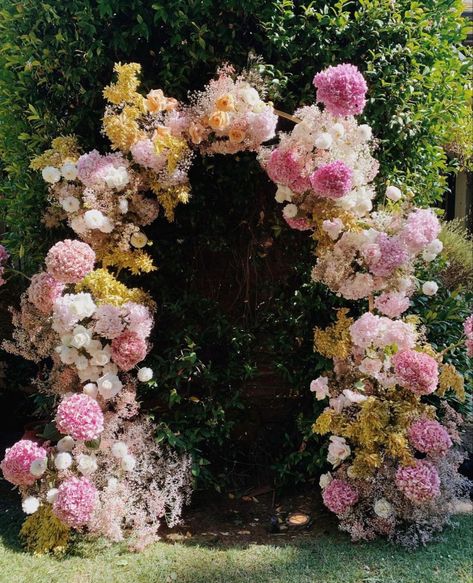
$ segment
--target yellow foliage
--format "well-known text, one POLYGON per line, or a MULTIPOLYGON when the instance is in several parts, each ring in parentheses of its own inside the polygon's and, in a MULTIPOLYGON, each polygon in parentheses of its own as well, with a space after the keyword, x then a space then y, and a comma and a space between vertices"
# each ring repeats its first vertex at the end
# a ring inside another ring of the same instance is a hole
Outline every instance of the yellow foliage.
POLYGON ((321 435, 325 435, 331 431, 332 420, 334 415, 334 411, 330 409, 325 409, 327 410, 323 411, 314 424, 313 423, 312 430, 313 432, 321 435))
POLYGON ((114 105, 120 105, 126 103, 130 103, 140 108, 143 113, 145 111, 144 98, 137 92, 140 82, 138 77, 141 72, 141 65, 137 63, 129 63, 125 64, 117 63, 114 66, 114 70, 117 74, 117 81, 104 88, 103 93, 104 98, 110 103, 114 105))
POLYGON ((138 249, 131 251, 124 251, 116 250, 105 253, 99 257, 104 268, 111 267, 116 267, 120 269, 128 269, 132 274, 137 275, 141 273, 149 273, 157 269, 154 265, 152 259, 149 254, 140 249, 138 249))
POLYGON ((75 286, 76 292, 86 291, 90 292, 94 297, 94 301, 98 304, 110 304, 119 306, 127 302, 143 303, 149 306, 153 306, 154 302, 147 293, 138 288, 128 288, 122 283, 117 280, 110 272, 105 269, 97 269, 87 275, 80 283, 75 286))
POLYGON ((30 167, 35 170, 41 170, 47 166, 51 166, 59 168, 67 161, 75 163, 78 159, 80 155, 77 139, 75 136, 62 136, 54 139, 51 144, 51 148, 47 150, 42 154, 34 158, 30 163, 30 167))
POLYGON ((437 390, 437 395, 442 396, 450 389, 454 391, 459 400, 464 401, 465 397, 464 378, 456 369, 454 365, 447 363, 442 366, 439 378, 439 386, 437 390))
POLYGON ((337 311, 337 321, 332 325, 323 330, 319 328, 315 328, 314 335, 314 347, 315 351, 328 358, 347 358, 351 351, 351 344, 350 327, 353 322, 352 318, 347 317, 348 309, 343 308, 337 311))
POLYGON ((180 203, 186 204, 189 200, 189 187, 186 185, 181 185, 170 188, 161 188, 157 180, 151 180, 151 189, 156 195, 159 202, 164 210, 167 221, 173 222, 174 218, 174 213, 176 206, 180 203))
POLYGON ((70 536, 70 528, 60 521, 53 513, 50 505, 42 505, 36 512, 28 517, 24 522, 21 529, 20 534, 24 541, 25 547, 31 552, 38 555, 49 553, 61 553, 66 550, 70 536))

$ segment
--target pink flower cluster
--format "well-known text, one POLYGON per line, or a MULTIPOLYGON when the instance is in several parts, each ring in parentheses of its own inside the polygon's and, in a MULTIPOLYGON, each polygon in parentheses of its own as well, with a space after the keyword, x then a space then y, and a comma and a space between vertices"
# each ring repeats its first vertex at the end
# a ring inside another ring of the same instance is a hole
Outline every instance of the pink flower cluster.
POLYGON ((322 197, 334 199, 340 198, 346 195, 352 189, 352 180, 353 172, 344 162, 340 160, 335 161, 321 166, 310 176, 310 182, 315 193, 322 197))
POLYGON ((464 332, 466 336, 466 341, 467 353, 469 357, 473 357, 473 314, 468 317, 464 323, 464 332))
POLYGON ((96 258, 95 253, 88 244, 77 240, 66 239, 55 244, 49 251, 45 260, 47 271, 53 278, 60 282, 66 283, 78 283, 89 273, 93 270, 96 258))
POLYGON ((83 441, 87 441, 95 439, 100 435, 104 428, 104 417, 101 409, 97 401, 85 394, 81 393, 77 393, 63 398, 58 407, 56 415, 56 425, 59 431, 64 434, 69 435, 74 439, 83 441))
POLYGON ((300 231, 304 231, 311 230, 312 226, 308 220, 304 217, 294 218, 289 218, 283 215, 284 219, 291 229, 300 231))
POLYGON ((92 188, 105 186, 105 177, 110 170, 114 168, 126 167, 127 163, 121 153, 117 153, 102 155, 95 149, 90 152, 82 155, 77 162, 77 166, 78 178, 84 185, 92 188))
POLYGON ((413 466, 401 467, 396 471, 396 484, 399 490, 412 502, 416 504, 420 504, 428 501, 440 495, 440 479, 437 471, 434 465, 430 462, 426 460, 417 460, 413 466))
POLYGON ((358 492, 352 485, 345 481, 340 479, 333 479, 326 487, 323 491, 322 495, 324 504, 333 512, 338 515, 343 514, 349 510, 358 500, 359 496, 358 492))
POLYGON ((419 396, 430 394, 436 390, 438 382, 438 365, 434 358, 427 354, 408 349, 410 350, 402 350, 396 353, 392 358, 392 362, 398 383, 402 386, 410 390, 419 396))
POLYGON ((4 458, 0 465, 4 478, 11 483, 18 486, 28 486, 33 484, 38 479, 30 472, 31 464, 36 460, 42 460, 46 458, 47 454, 47 450, 34 442, 29 440, 20 440, 11 447, 6 450, 4 458))
POLYGON ((57 495, 53 504, 53 511, 60 520, 69 526, 74 528, 78 528, 87 524, 91 518, 97 501, 97 491, 94 485, 85 477, 79 478, 73 477, 66 480, 59 485, 57 495))
POLYGON ((375 308, 380 312, 390 318, 397 318, 409 308, 410 304, 410 299, 401 292, 385 292, 375 298, 375 308))
POLYGON ((9 254, 4 246, 0 244, 0 286, 4 285, 5 284, 5 280, 3 279, 3 275, 5 267, 5 264, 9 257, 9 254))
POLYGON ((160 172, 164 167, 166 163, 166 155, 157 155, 154 144, 151 139, 146 138, 138 141, 131 148, 131 153, 135 161, 142 166, 153 170, 156 172, 160 172))
POLYGON ((33 275, 27 292, 29 301, 43 314, 48 314, 52 311, 54 303, 61 295, 64 289, 64 283, 57 281, 51 274, 44 272, 33 275))
POLYGON ((400 238, 409 251, 414 254, 418 253, 424 249, 428 244, 435 240, 439 233, 441 228, 438 218, 431 209, 419 209, 409 214, 400 236, 400 238))
POLYGON ((364 349, 371 347, 380 348, 395 344, 401 350, 403 350, 414 347, 416 342, 416 334, 414 329, 411 325, 404 322, 374 315, 370 312, 365 312, 350 328, 350 332, 353 343, 358 347, 364 349))
POLYGON ((267 162, 266 169, 269 177, 275 182, 287 186, 294 192, 300 193, 310 188, 309 178, 302 176, 304 164, 303 160, 295 152, 285 150, 277 147, 271 154, 267 162))
POLYGON ((363 111, 366 101, 367 86, 364 78, 356 66, 349 64, 343 64, 336 66, 332 66, 315 75, 313 83, 317 91, 317 101, 323 103, 330 113, 343 116, 360 114, 363 111))
POLYGON ((448 432, 445 427, 436 420, 426 419, 419 419, 410 426, 408 433, 410 441, 414 448, 423 453, 430 454, 445 454, 452 445, 452 441, 448 432))
POLYGON ((141 336, 134 332, 130 331, 126 331, 119 336, 113 339, 111 346, 112 348, 112 356, 113 360, 119 367, 122 371, 129 371, 146 357, 147 351, 147 343, 141 336))
POLYGON ((379 233, 376 243, 378 252, 375 260, 371 261, 368 259, 367 263, 370 270, 374 275, 384 277, 389 277, 394 271, 396 269, 403 265, 408 259, 408 254, 406 249, 402 242, 397 237, 390 237, 385 233, 379 233))

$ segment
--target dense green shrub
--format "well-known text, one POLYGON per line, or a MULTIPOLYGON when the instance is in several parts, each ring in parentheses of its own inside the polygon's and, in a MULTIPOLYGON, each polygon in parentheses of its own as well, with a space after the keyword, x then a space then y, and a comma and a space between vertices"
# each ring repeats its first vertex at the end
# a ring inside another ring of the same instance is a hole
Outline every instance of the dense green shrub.
MULTIPOLYGON (((46 198, 44 183, 29 169, 29 162, 59 134, 77 133, 84 148, 107 147, 98 135, 104 103, 101 90, 110 80, 114 61, 136 61, 142 63, 145 88, 162 86, 166 93, 184 99, 188 91, 202 86, 224 60, 243 68, 251 55, 261 55, 261 72, 267 79, 271 98, 285 111, 313 100, 312 75, 329 64, 350 60, 361 68, 369 81, 369 101, 365 115, 379 139, 380 182, 403 181, 415 189, 420 203, 439 201, 445 189, 445 173, 456 161, 448 162, 442 144, 456 142, 456 155, 465 157, 459 137, 468 107, 467 63, 458 52, 464 35, 461 0, 432 0, 420 3, 405 0, 321 1, 301 2, 258 0, 181 0, 148 2, 141 0, 70 0, 66 1, 0 0, 0 221, 6 225, 5 241, 20 271, 32 273, 44 255, 45 247, 59 234, 44 229, 40 221, 46 198)), ((158 438, 193 451, 203 484, 217 483, 222 460, 236 455, 229 438, 245 404, 238 395, 241 384, 255 373, 254 350, 264 349, 272 354, 274 366, 301 397, 299 427, 284 427, 273 443, 282 458, 279 472, 292 478, 317 471, 317 458, 307 450, 306 460, 283 458, 301 442, 299 428, 305 429, 313 415, 307 384, 324 363, 311 349, 311 329, 329 322, 333 300, 306 283, 312 259, 306 238, 282 225, 272 199, 272 190, 250 154, 233 158, 216 157, 197 162, 192 170, 193 200, 178 210, 173 226, 160 219, 150 236, 155 242, 154 253, 161 268, 145 282, 161 308, 151 360, 159 381, 142 395, 158 422, 158 438), (219 461, 219 468, 207 464, 219 461)))

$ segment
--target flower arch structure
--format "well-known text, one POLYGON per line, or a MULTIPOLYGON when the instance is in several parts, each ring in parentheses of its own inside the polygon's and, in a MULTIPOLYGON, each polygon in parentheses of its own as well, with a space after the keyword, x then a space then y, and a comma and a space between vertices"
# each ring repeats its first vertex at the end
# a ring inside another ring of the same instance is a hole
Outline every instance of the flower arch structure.
MULTIPOLYGON (((433 210, 415 208, 413 195, 391 185, 374 212, 376 161, 372 155, 374 143, 370 127, 355 120, 365 105, 367 86, 361 73, 352 65, 333 66, 314 77, 319 105, 304 106, 288 117, 296 123, 292 132, 279 134, 277 145, 266 147, 262 144, 275 137, 278 114, 246 74, 237 76, 229 66, 221 69, 217 77, 183 104, 155 89, 144 96, 139 92, 139 64, 116 65, 117 80, 103 90, 107 103, 102 128, 111 143, 113 153, 81 152, 75 137, 60 137, 31 164, 49 185, 52 215, 67 222, 77 238, 57 242, 47 253, 44 272, 34 275, 15 316, 15 339, 4 347, 33 360, 53 359, 48 381, 40 388, 58 398, 54 422, 40 444, 25 438, 8 449, 1 465, 4 477, 20 489, 27 518, 23 529, 31 547, 44 552, 65 544, 70 529, 86 529, 118 541, 128 532, 137 549, 156 539, 162 515, 175 522, 189 493, 189 458, 161 450, 154 442, 151 424, 139 414, 135 386, 152 379, 152 369, 138 366, 147 355, 155 305, 145 290, 127 287, 117 279, 122 268, 139 275, 156 269, 145 249, 150 242, 142 229, 153 222, 161 209, 173 221, 176 204, 188 202, 190 191, 188 173, 195 151, 205 155, 254 151, 277 189, 276 200, 284 205, 283 216, 291 228, 309 232, 316 242, 317 261, 311 276, 347 300, 368 300, 368 310, 355 321, 342 309, 332 327, 315 332, 315 349, 333 360, 333 369, 310 385, 317 399, 329 402, 314 426, 315 433, 331 434, 327 459, 335 471, 322 476, 323 500, 354 538, 395 537, 406 524, 412 529, 429 519, 438 528, 446 519, 445 503, 460 492, 464 485, 455 469, 461 460, 452 447, 458 440, 458 415, 444 403, 442 424, 437 419, 439 411, 422 397, 453 388, 462 396, 461 377, 426 343, 413 318, 402 317, 418 284, 414 271, 420 261, 432 261, 441 251, 439 220, 433 210)), ((435 293, 435 282, 427 282, 423 293, 435 293)))

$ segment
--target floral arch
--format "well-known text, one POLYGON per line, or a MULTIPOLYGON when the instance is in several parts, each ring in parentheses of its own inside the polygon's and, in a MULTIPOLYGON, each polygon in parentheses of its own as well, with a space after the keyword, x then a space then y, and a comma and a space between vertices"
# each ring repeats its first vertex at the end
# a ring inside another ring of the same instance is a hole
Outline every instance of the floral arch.
MULTIPOLYGON (((416 208, 414 194, 392 184, 378 197, 373 183, 378 167, 372 152, 376 143, 369 126, 355 120, 364 108, 368 88, 358 68, 348 64, 332 67, 314 76, 318 105, 302 107, 292 116, 274 110, 250 72, 236 76, 231 67, 223 67, 215 80, 183 104, 155 89, 144 96, 139 91, 139 64, 116 64, 117 81, 103 90, 107 103, 102 128, 114 153, 81 152, 75 137, 60 137, 31 164, 49 185, 51 212, 66 222, 78 238, 59 241, 47 253, 44 270, 33 277, 14 316, 15 336, 4 348, 33 360, 51 359, 50 375, 40 387, 58 402, 53 422, 46 428, 41 441, 23 439, 8 449, 1 465, 4 477, 19 488, 27 517, 22 530, 31 549, 44 552, 66 546, 71 529, 86 530, 118 541, 128 534, 137 549, 156 539, 162 516, 174 525, 190 492, 190 459, 161 448, 153 439, 153 426, 140 414, 135 389, 153 378, 153 370, 137 366, 147 357, 155 303, 143 289, 127 287, 117 279, 122 269, 138 275, 156 269, 145 249, 150 242, 142 229, 156 220, 160 207, 171 221, 177 204, 189 201, 188 171, 195 151, 205 155, 253 151, 277 188, 276 200, 284 206, 282 213, 290 228, 308 232, 315 241, 317 259, 311 277, 350 302, 360 301, 366 311, 356 318, 343 308, 330 328, 315 331, 315 350, 333 360, 333 369, 312 382, 310 389, 328 404, 314 424, 314 433, 330 434, 327 461, 334 469, 321 477, 322 499, 355 540, 384 536, 401 541, 424 542, 448 520, 450 501, 466 493, 467 484, 457 471, 463 457, 458 449, 460 416, 442 398, 449 389, 464 397, 463 379, 452 365, 442 363, 444 354, 428 344, 415 317, 403 316, 410 304, 409 297, 420 289, 426 295, 436 294, 436 282, 419 282, 415 274, 419 263, 433 261, 441 252, 440 223, 434 210, 416 208), (275 137, 278 114, 295 121, 293 131, 279 134, 275 146, 262 145, 275 137)), ((468 351, 473 352, 473 318, 464 323, 468 351)))

